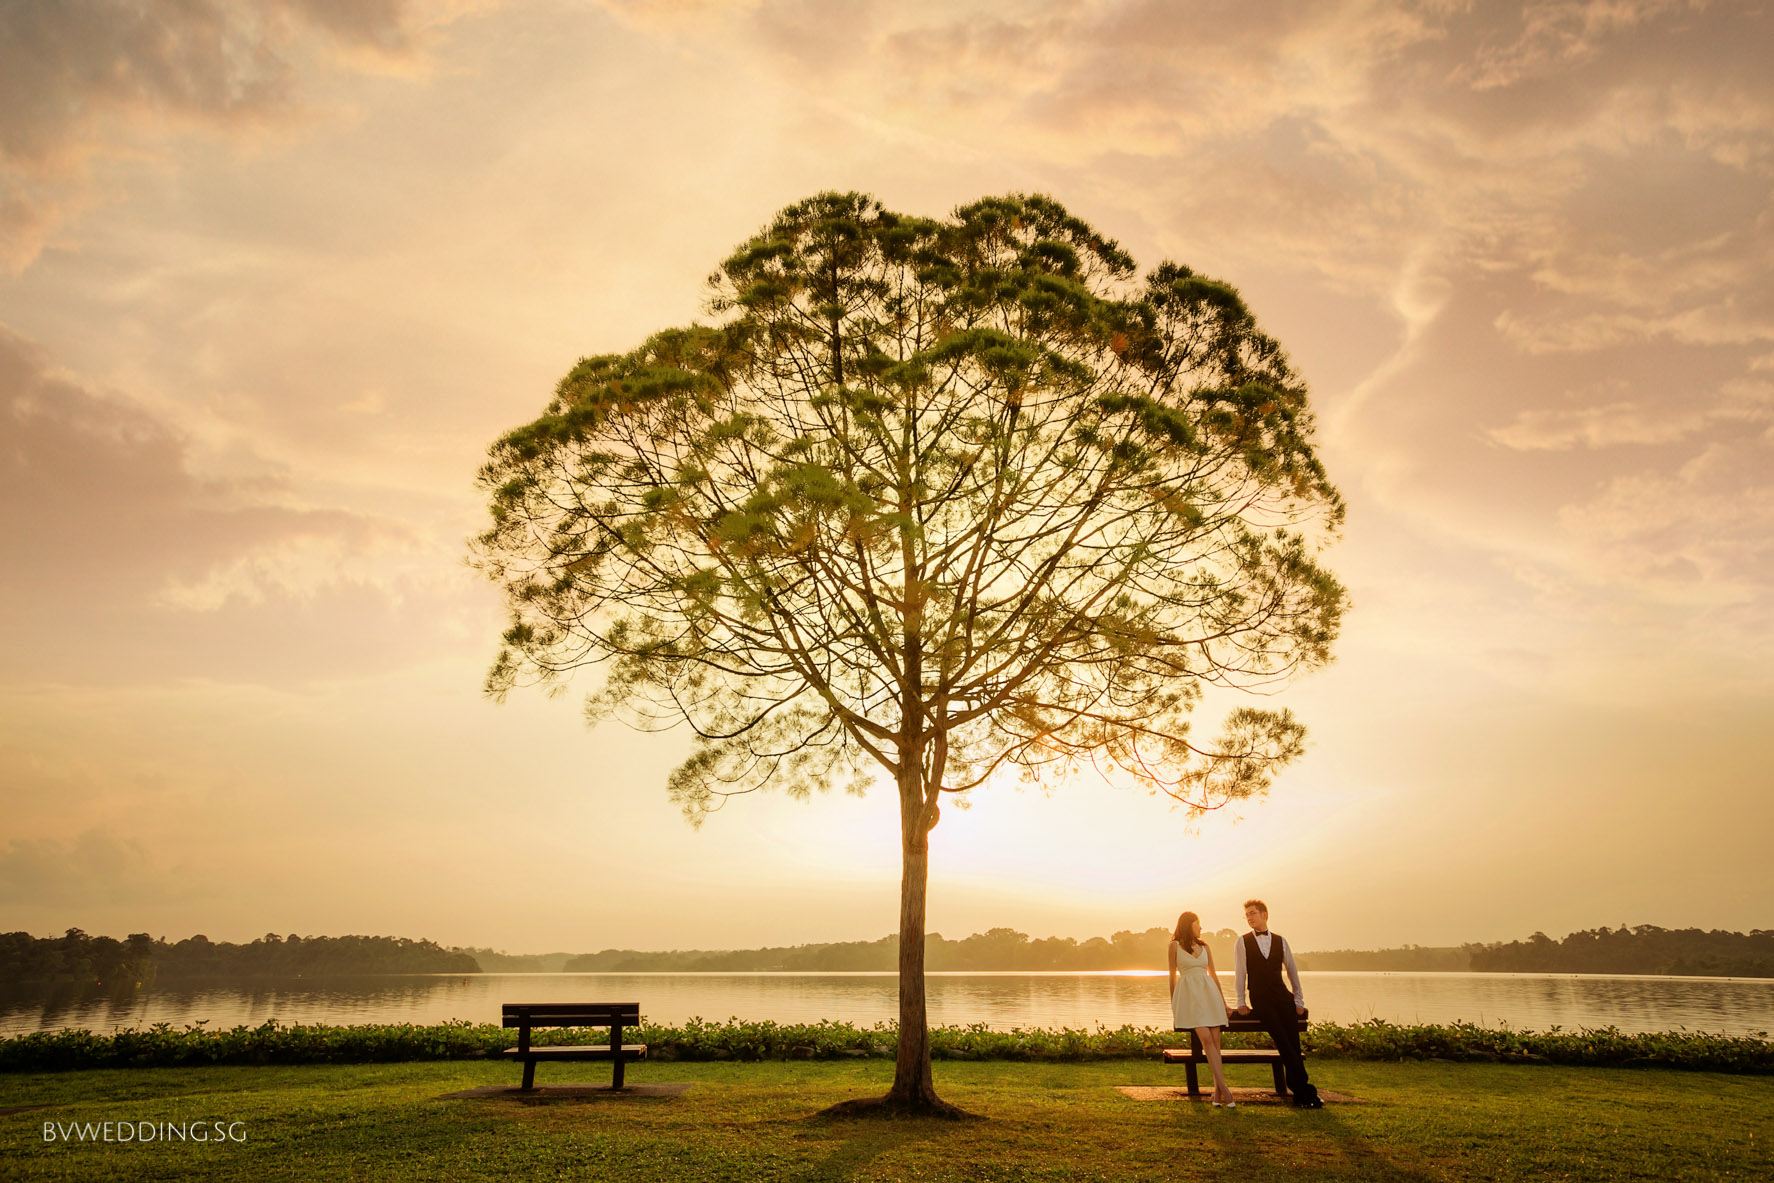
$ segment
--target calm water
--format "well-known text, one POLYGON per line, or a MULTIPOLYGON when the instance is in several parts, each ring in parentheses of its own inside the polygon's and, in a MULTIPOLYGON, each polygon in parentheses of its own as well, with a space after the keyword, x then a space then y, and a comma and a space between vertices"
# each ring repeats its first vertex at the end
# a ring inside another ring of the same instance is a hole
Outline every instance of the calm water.
MULTIPOLYGON (((452 1019, 499 1022, 501 1002, 639 1001, 647 1021, 676 1025, 692 1017, 807 1022, 829 1019, 867 1025, 896 1018, 897 978, 892 974, 685 974, 532 974, 422 975, 257 984, 178 984, 111 997, 0 996, 0 1035, 75 1027, 100 1032, 167 1021, 177 1027, 202 1021, 214 1029, 275 1019, 283 1023, 434 1023, 452 1019)), ((1466 1021, 1524 1029, 1614 1026, 1626 1031, 1692 1030, 1744 1035, 1774 1031, 1774 980, 1616 976, 1324 972, 1302 974, 1313 1017, 1344 1022, 1378 1018, 1401 1023, 1466 1021)), ((1163 973, 1127 973, 938 973, 926 979, 933 1025, 984 1023, 992 1028, 1166 1026, 1171 1022, 1163 973)), ((1227 998, 1233 997, 1230 976, 1223 977, 1227 998)))

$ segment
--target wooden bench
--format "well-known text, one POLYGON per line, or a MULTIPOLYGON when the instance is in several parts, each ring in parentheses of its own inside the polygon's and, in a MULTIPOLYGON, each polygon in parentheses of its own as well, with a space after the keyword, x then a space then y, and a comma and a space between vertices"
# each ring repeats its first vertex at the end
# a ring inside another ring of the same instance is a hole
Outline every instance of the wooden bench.
POLYGON ((503 1027, 518 1029, 518 1047, 505 1050, 504 1055, 521 1060, 524 1064, 522 1090, 533 1090, 536 1065, 541 1062, 609 1059, 613 1061, 612 1090, 623 1089, 625 1062, 647 1058, 648 1048, 643 1044, 625 1044, 621 1042, 624 1027, 638 1027, 640 1023, 639 1003, 540 1003, 542 1004, 503 1004, 503 1027), (587 1045, 531 1046, 531 1030, 537 1027, 610 1027, 609 1045, 587 1045))
MULTIPOLYGON (((1284 1097, 1288 1095, 1284 1071, 1279 1052, 1273 1048, 1230 1049, 1222 1047, 1221 1056, 1225 1067, 1241 1064, 1266 1063, 1271 1067, 1275 1094, 1284 1097)), ((1189 1096, 1199 1097, 1198 1067, 1208 1062, 1198 1035, 1190 1028, 1190 1049, 1165 1049, 1162 1054, 1164 1064, 1184 1064, 1186 1071, 1189 1096)), ((1233 1014, 1222 1031, 1239 1032, 1263 1032, 1263 1027, 1253 1014, 1233 1014)), ((1297 1016, 1297 1030, 1303 1035, 1307 1029, 1309 1013, 1297 1016)))

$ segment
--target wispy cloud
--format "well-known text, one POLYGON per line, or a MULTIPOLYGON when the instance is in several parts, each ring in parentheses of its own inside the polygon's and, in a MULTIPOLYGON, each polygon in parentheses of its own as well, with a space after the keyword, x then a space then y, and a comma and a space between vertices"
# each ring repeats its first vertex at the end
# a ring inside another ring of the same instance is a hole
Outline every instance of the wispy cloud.
POLYGON ((1615 580, 1644 581, 1675 602, 1706 605, 1755 607, 1758 618, 1741 622, 1752 631, 1735 633, 1735 644, 1767 643, 1774 627, 1774 487, 1768 461, 1774 450, 1757 432, 1746 439, 1714 443, 1670 471, 1629 472, 1608 480, 1591 498, 1560 510, 1560 521, 1582 545, 1606 557, 1602 567, 1615 580))
POLYGON ((1534 409, 1521 411, 1509 425, 1489 430, 1489 438, 1503 446, 1524 451, 1566 451, 1576 448, 1592 449, 1634 444, 1645 445, 1672 443, 1719 424, 1753 425, 1774 421, 1774 382, 1739 379, 1726 382, 1715 393, 1678 396, 1673 405, 1654 406, 1632 401, 1620 401, 1563 409, 1534 409))
POLYGON ((0 326, 0 515, 0 547, 7 559, 0 587, 0 665, 10 677, 130 680, 191 675, 274 682, 291 678, 335 676, 419 651, 445 634, 468 581, 459 571, 418 575, 390 556, 411 543, 405 524, 334 507, 305 504, 274 476, 211 478, 194 472, 184 437, 168 423, 121 397, 96 393, 55 368, 44 350, 0 326))
POLYGON ((157 864, 143 843, 102 826, 90 828, 72 837, 16 839, 0 850, 0 904, 12 907, 61 907, 94 909, 161 904, 192 892, 182 891, 166 867, 157 864))
POLYGON ((1079 185, 1100 185, 1183 239, 1265 265, 1314 266, 1335 279, 1386 291, 1406 264, 1445 274, 1521 269, 1553 292, 1581 291, 1585 300, 1505 312, 1498 323, 1531 349, 1591 349, 1662 333, 1697 342, 1762 340, 1774 335, 1774 304, 1742 290, 1767 274, 1774 252, 1767 207, 1774 148, 1774 89, 1757 48, 1774 36, 1768 15, 1736 6, 1665 0, 1498 4, 1329 2, 1246 6, 1117 0, 1021 5, 894 3, 715 5, 607 0, 622 18, 712 58, 731 56, 735 45, 766 56, 814 102, 980 150, 1035 155, 1079 185), (1632 220, 1662 228, 1658 234, 1633 233, 1632 220))
POLYGON ((304 76, 333 70, 393 72, 415 70, 428 30, 458 15, 468 3, 427 4, 418 0, 26 0, 0 13, 0 269, 23 270, 61 228, 103 196, 96 166, 110 156, 156 155, 170 138, 186 134, 247 138, 300 122, 319 101, 304 76))

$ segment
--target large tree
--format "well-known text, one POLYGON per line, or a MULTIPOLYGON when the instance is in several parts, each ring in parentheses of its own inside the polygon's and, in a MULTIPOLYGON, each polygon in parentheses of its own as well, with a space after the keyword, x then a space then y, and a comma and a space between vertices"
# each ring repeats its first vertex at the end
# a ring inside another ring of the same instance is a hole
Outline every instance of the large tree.
POLYGON ((1230 286, 1166 262, 1140 280, 1127 253, 1046 196, 981 199, 940 220, 897 215, 866 195, 825 193, 787 208, 710 276, 709 324, 664 330, 630 353, 583 358, 561 381, 542 416, 498 440, 482 473, 494 524, 476 543, 477 562, 506 589, 512 620, 488 684, 493 694, 601 662, 605 680, 586 705, 593 720, 615 713, 644 728, 689 723, 695 747, 668 785, 693 824, 734 795, 774 785, 795 794, 890 777, 901 807, 900 1018, 892 1107, 948 1111, 933 1091, 924 990, 927 842, 944 798, 1009 774, 1057 778, 1085 765, 1158 787, 1197 811, 1266 790, 1275 769, 1301 752, 1304 730, 1287 711, 1235 708, 1215 744, 1193 742, 1188 715, 1209 688, 1264 689, 1328 658, 1344 604, 1343 589, 1315 558, 1343 507, 1314 451, 1306 388, 1230 286))

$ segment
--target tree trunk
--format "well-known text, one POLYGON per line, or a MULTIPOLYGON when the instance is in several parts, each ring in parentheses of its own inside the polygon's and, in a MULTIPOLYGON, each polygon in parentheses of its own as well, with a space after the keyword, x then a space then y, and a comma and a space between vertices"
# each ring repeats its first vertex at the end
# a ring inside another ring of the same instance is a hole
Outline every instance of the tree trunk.
POLYGON ((924 826, 922 785, 901 787, 902 823, 902 874, 899 953, 899 1004, 898 1043, 894 1083, 886 1099, 909 1108, 942 1107, 933 1088, 925 986, 927 881, 928 877, 928 832, 924 826))
POLYGON ((965 1119, 973 1116, 937 1097, 933 1083, 925 987, 925 937, 928 861, 928 834, 938 815, 934 803, 926 803, 922 768, 915 758, 902 764, 900 786, 902 822, 902 881, 899 956, 899 1021, 894 1084, 884 1097, 842 1102, 824 1111, 833 1116, 912 1115, 965 1119))

